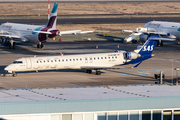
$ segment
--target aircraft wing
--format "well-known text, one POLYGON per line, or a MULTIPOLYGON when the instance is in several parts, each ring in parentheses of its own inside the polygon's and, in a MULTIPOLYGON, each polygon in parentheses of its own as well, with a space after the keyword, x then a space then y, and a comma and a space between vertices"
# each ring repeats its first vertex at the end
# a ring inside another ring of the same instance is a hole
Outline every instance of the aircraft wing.
POLYGON ((169 41, 175 41, 176 39, 164 38, 152 38, 149 40, 156 40, 169 41))
POLYGON ((4 34, 0 34, 0 37, 4 37, 15 38, 22 38, 20 36, 16 35, 12 35, 4 34))
MULTIPOLYGON (((111 67, 97 66, 82 66, 79 68, 84 69, 97 70, 101 70, 110 69, 130 69, 138 67, 142 62, 141 60, 140 62, 138 62, 135 66, 131 67, 125 67, 117 66, 111 67)), ((124 63, 123 65, 125 65, 124 63)))
POLYGON ((134 67, 107 67, 93 66, 81 66, 81 69, 86 69, 95 70, 99 70, 112 69, 130 69, 134 67))
POLYGON ((129 42, 136 37, 142 34, 154 35, 163 36, 163 38, 158 38, 158 40, 167 41, 175 41, 176 40, 176 36, 170 33, 163 32, 159 31, 153 31, 147 28, 145 28, 137 27, 135 31, 131 30, 123 30, 122 28, 122 32, 131 32, 133 33, 129 36, 125 38, 125 42, 129 42))
POLYGON ((74 35, 78 33, 80 34, 84 34, 96 32, 96 30, 94 31, 89 31, 75 30, 72 30, 68 31, 60 31, 59 35, 62 36, 60 35, 67 34, 74 34, 74 35))
POLYGON ((34 32, 47 34, 53 34, 51 32, 39 31, 32 31, 34 32))

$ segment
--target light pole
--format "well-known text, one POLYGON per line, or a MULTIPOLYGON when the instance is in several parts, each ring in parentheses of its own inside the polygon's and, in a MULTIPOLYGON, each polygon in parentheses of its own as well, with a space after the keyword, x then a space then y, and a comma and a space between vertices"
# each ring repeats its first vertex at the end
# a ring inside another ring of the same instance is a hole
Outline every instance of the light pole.
POLYGON ((176 85, 178 85, 178 74, 179 68, 175 68, 174 70, 176 70, 176 85))

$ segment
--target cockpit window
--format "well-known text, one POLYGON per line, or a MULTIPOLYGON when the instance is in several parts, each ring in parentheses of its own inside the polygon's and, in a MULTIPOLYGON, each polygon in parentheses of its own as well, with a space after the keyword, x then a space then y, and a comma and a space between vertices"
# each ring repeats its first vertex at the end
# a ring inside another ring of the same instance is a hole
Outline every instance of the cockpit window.
POLYGON ((14 61, 13 64, 19 64, 23 63, 23 61, 14 61))

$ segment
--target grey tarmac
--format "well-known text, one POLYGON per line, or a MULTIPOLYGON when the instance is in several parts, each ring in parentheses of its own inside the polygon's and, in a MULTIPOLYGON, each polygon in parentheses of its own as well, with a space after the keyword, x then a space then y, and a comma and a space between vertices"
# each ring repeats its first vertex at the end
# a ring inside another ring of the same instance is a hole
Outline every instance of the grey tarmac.
MULTIPOLYGON (((24 72, 18 73, 17 77, 0 77, 0 88, 19 88, 42 87, 50 87, 71 86, 86 86, 103 85, 140 84, 153 84, 157 81, 154 77, 154 74, 159 74, 159 70, 165 71, 165 78, 164 83, 170 83, 176 79, 176 73, 173 68, 180 67, 180 57, 179 59, 180 54, 179 49, 180 51, 180 46, 172 44, 170 45, 164 44, 164 47, 156 47, 153 53, 156 56, 152 58, 141 63, 137 68, 131 69, 116 69, 102 70, 102 75, 95 75, 94 72, 90 74, 85 73, 85 70, 74 70, 70 69, 60 70, 45 71, 33 72, 24 72)), ((125 44, 120 41, 109 41, 103 40, 105 41, 80 41, 58 42, 47 42, 45 45, 45 49, 42 50, 36 49, 36 45, 32 43, 27 44, 27 43, 17 43, 17 49, 13 50, 9 50, 8 48, 0 46, 0 74, 5 74, 4 67, 11 63, 18 58, 25 57, 30 57, 35 55, 39 56, 52 55, 60 55, 61 52, 65 54, 91 53, 106 52, 112 52, 116 50, 123 50, 123 49, 131 51, 137 48, 138 43, 130 44, 125 44), (98 44, 98 49, 95 48, 98 44), (119 46, 119 48, 116 47, 119 46)))

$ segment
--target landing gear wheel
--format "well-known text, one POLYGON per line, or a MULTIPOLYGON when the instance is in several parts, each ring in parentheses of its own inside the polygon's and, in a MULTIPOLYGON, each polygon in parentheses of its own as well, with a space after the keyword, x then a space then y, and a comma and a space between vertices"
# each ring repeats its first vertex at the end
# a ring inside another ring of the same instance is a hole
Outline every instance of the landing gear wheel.
POLYGON ((92 70, 86 70, 86 74, 87 73, 91 74, 92 72, 92 70))
POLYGON ((163 42, 161 40, 160 46, 163 46, 163 42))
POLYGON ((40 44, 37 44, 37 48, 40 48, 40 44))
POLYGON ((14 50, 15 48, 16 43, 14 41, 12 46, 14 50))
POLYGON ((41 49, 44 49, 44 45, 45 44, 41 43, 41 49))
POLYGON ((15 77, 17 76, 17 73, 15 72, 14 71, 12 76, 15 77))
POLYGON ((96 71, 96 75, 101 75, 101 71, 96 71))

